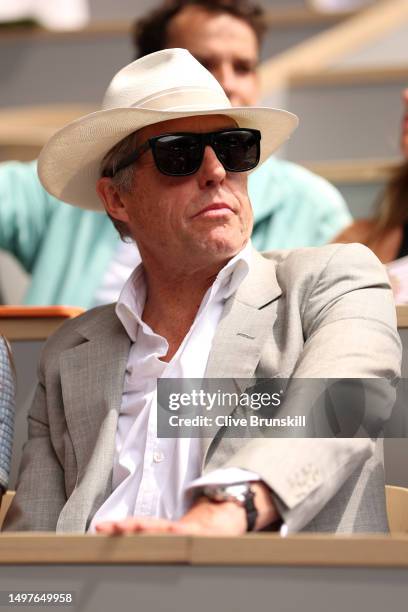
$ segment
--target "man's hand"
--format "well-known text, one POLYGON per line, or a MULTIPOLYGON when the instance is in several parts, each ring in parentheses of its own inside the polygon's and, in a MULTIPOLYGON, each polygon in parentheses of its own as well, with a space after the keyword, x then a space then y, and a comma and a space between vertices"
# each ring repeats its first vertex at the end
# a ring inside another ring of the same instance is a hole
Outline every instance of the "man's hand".
POLYGON ((198 499, 189 511, 178 521, 173 521, 147 517, 133 517, 121 521, 96 524, 96 532, 108 535, 113 535, 135 533, 158 533, 200 535, 240 535, 246 532, 246 519, 245 510, 233 502, 215 503, 203 497, 198 499))
MULTIPOLYGON (((104 522, 96 525, 96 532, 107 535, 115 535, 135 533, 161 533, 185 535, 243 535, 246 531, 246 514, 244 508, 231 501, 218 503, 202 497, 197 500, 189 511, 179 521, 174 521, 145 517, 134 517, 119 521, 104 522)), ((274 522, 279 518, 271 498, 269 490, 262 482, 252 483, 251 487, 255 494, 255 504, 258 511, 258 517, 255 529, 260 529, 274 522)))

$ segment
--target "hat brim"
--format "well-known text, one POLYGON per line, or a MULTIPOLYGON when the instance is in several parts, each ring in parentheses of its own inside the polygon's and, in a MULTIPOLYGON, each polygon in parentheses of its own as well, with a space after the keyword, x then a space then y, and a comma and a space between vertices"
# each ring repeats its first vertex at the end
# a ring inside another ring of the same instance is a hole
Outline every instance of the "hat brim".
POLYGON ((41 152, 38 162, 38 173, 41 181, 46 190, 57 198, 73 205, 92 210, 101 211, 103 206, 96 193, 96 184, 100 176, 100 167, 102 160, 111 148, 130 134, 149 125, 168 120, 200 115, 225 115, 235 120, 238 126, 259 129, 262 135, 260 164, 266 159, 287 140, 298 124, 298 119, 295 115, 284 110, 260 107, 234 107, 206 110, 202 109, 165 111, 135 108, 118 108, 98 111, 77 119, 54 134, 41 152))

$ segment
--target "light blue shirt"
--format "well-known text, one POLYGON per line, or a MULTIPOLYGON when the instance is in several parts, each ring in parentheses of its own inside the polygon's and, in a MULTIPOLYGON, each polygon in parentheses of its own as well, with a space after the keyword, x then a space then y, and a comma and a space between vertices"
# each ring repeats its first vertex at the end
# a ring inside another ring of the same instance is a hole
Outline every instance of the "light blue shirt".
MULTIPOLYGON (((107 215, 66 205, 48 194, 42 187, 37 176, 36 163, 7 162, 0 165, 0 248, 13 254, 31 275, 31 282, 25 300, 25 304, 63 304, 88 308, 92 306, 106 270, 119 246, 119 237, 107 215)), ((320 245, 329 241, 352 221, 347 207, 338 191, 326 181, 297 165, 271 158, 249 176, 249 194, 254 209, 255 223, 252 241, 257 250, 266 250, 320 245)))
POLYGON ((249 176, 248 189, 254 212, 254 229, 252 237, 253 246, 261 251, 275 249, 282 249, 324 245, 331 241, 339 232, 351 223, 352 218, 343 197, 335 187, 321 177, 296 164, 271 157, 249 176))

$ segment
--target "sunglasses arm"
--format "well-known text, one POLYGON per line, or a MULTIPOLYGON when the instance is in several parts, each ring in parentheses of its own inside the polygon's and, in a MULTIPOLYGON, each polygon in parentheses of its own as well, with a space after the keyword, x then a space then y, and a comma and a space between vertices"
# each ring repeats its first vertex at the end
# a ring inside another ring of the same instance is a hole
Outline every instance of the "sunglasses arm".
POLYGON ((134 163, 139 159, 141 155, 145 153, 151 146, 150 141, 151 140, 147 140, 147 141, 138 147, 132 153, 127 156, 114 168, 110 174, 110 178, 112 178, 120 171, 134 163))

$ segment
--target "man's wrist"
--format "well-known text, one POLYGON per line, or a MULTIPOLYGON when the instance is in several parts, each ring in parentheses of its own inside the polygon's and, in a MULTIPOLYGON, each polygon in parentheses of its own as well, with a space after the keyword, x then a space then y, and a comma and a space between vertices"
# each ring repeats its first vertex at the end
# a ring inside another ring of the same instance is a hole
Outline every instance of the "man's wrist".
POLYGON ((225 521, 232 521, 236 527, 238 534, 245 534, 247 530, 247 518, 245 508, 238 505, 232 501, 220 502, 222 503, 209 501, 214 508, 214 510, 219 512, 221 506, 222 511, 225 513, 225 521))
POLYGON ((203 495, 216 503, 231 502, 244 510, 246 517, 246 531, 254 531, 258 513, 254 501, 255 494, 251 489, 251 483, 245 481, 224 485, 211 485, 203 487, 203 495))
POLYGON ((203 496, 199 496, 196 500, 191 508, 180 520, 181 523, 188 524, 199 524, 203 530, 203 534, 211 532, 228 535, 241 535, 245 533, 247 524, 245 509, 230 501, 224 502, 215 502, 203 496))

